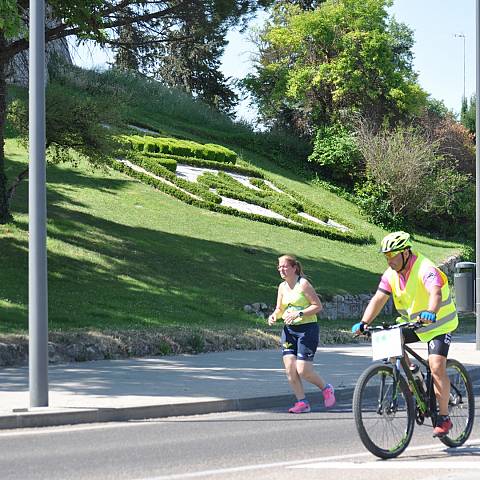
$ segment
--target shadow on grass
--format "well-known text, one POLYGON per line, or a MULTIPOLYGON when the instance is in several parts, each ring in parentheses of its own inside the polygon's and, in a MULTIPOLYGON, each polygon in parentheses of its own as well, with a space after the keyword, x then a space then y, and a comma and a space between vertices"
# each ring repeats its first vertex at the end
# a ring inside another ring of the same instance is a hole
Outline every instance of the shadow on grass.
POLYGON ((414 240, 415 244, 429 245, 429 246, 446 248, 451 247, 451 243, 447 241, 439 239, 421 238, 414 236, 414 240))

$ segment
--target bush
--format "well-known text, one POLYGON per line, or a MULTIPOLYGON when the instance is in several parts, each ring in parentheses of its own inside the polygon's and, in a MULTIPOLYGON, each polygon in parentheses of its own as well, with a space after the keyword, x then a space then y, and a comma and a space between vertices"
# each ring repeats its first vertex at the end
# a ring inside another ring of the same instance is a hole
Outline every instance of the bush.
POLYGON ((419 126, 426 136, 438 142, 437 152, 446 158, 450 159, 457 169, 465 173, 475 176, 475 150, 474 135, 463 125, 456 120, 451 113, 444 113, 430 110, 424 112, 422 116, 418 119, 419 126))
POLYGON ((469 176, 455 169, 455 164, 437 153, 439 142, 428 139, 412 128, 399 127, 393 131, 385 130, 375 133, 362 124, 357 135, 357 142, 366 162, 367 181, 356 188, 362 207, 370 219, 376 223, 388 227, 405 227, 409 225, 440 233, 453 235, 457 233, 459 222, 465 222, 462 230, 469 234, 475 217, 473 185, 469 176))
POLYGON ((356 202, 366 215, 369 221, 388 230, 400 230, 407 229, 405 219, 400 215, 395 215, 392 210, 392 206, 386 188, 378 184, 373 179, 368 179, 362 183, 357 184, 355 187, 356 202))
POLYGON ((312 162, 321 167, 321 171, 329 178, 335 181, 349 185, 353 185, 354 178, 358 175, 362 160, 361 154, 352 135, 346 128, 339 124, 335 124, 330 126, 324 126, 318 129, 314 143, 313 152, 308 158, 309 162, 312 162))
POLYGON ((465 244, 467 245, 463 245, 463 246, 460 253, 461 260, 464 261, 476 262, 476 253, 475 248, 473 245, 465 244))

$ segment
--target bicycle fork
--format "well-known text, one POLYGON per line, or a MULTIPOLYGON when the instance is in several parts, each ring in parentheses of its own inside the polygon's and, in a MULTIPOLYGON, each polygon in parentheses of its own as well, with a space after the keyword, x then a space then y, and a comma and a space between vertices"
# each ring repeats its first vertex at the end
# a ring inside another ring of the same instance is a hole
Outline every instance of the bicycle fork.
POLYGON ((386 387, 385 382, 388 375, 382 375, 377 404, 377 414, 381 415, 384 413, 389 414, 396 413, 398 406, 398 397, 400 378, 400 359, 397 359, 393 367, 393 382, 392 387, 391 398, 388 405, 386 400, 386 387))

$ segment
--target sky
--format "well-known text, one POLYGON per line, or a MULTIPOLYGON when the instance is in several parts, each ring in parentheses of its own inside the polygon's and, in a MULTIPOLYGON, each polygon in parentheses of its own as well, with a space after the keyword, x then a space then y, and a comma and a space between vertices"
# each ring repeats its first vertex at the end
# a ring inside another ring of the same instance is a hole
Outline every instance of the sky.
MULTIPOLYGON (((475 40, 475 0, 394 0, 394 4, 390 11, 397 21, 404 23, 413 30, 415 42, 413 49, 414 59, 414 69, 417 73, 420 86, 436 99, 442 100, 449 109, 459 113, 465 83, 465 94, 468 100, 475 91, 475 40)), ((231 31, 226 38, 229 42, 223 57, 222 70, 226 77, 243 78, 252 68, 251 58, 255 48, 249 40, 248 31, 242 35, 237 31, 231 31)), ((95 49, 83 49, 73 55, 75 63, 87 68, 104 66, 106 61, 112 61, 112 55, 95 49)), ((237 117, 252 121, 255 116, 255 110, 248 107, 248 102, 242 102, 237 111, 237 117)), ((262 12, 259 17, 251 22, 251 26, 262 24, 266 14, 262 12)))

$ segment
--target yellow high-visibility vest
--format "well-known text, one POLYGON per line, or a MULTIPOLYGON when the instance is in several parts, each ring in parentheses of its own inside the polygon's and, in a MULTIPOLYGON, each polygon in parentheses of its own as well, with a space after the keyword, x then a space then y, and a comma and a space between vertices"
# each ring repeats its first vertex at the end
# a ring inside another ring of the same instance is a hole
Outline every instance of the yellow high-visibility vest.
POLYGON ((395 306, 397 311, 401 317, 400 322, 415 321, 418 315, 423 311, 428 309, 429 301, 429 294, 423 283, 423 276, 427 268, 432 267, 436 268, 439 272, 444 282, 441 292, 442 299, 439 310, 436 315, 437 319, 435 323, 427 325, 416 330, 416 332, 421 341, 427 342, 438 335, 454 331, 458 325, 458 318, 456 308, 452 299, 446 275, 440 270, 428 259, 422 255, 418 254, 413 265, 404 290, 401 290, 399 275, 396 271, 390 268, 386 272, 388 281, 391 287, 395 306))

